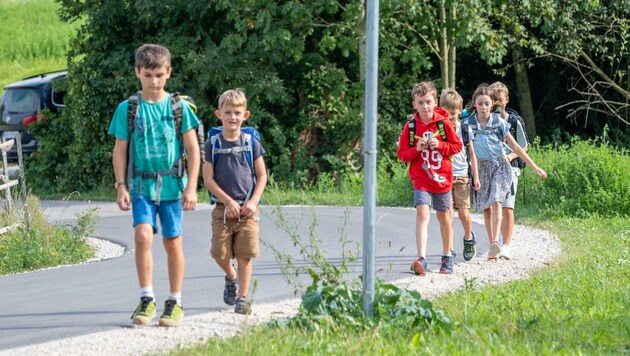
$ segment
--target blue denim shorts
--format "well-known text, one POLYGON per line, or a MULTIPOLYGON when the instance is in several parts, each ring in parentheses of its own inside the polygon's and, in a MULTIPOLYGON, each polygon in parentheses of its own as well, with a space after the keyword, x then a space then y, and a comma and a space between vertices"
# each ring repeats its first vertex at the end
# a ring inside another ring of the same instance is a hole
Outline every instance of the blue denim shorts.
POLYGON ((133 226, 144 223, 152 225, 154 234, 158 233, 157 222, 157 218, 158 214, 162 228, 162 236, 166 238, 173 238, 181 236, 182 232, 183 208, 180 200, 161 201, 159 205, 157 205, 145 195, 141 195, 139 199, 137 194, 134 194, 132 200, 133 226))
POLYGON ((425 205, 432 207, 437 211, 446 211, 450 210, 451 204, 451 191, 444 193, 432 193, 422 190, 414 190, 414 206, 425 205))

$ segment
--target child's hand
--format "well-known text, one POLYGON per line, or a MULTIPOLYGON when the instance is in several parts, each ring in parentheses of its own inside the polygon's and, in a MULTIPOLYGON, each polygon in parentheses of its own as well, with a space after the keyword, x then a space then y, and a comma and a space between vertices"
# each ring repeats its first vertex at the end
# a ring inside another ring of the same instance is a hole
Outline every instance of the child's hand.
POLYGON ((476 191, 479 191, 481 186, 479 181, 477 180, 475 180, 473 185, 473 189, 476 191))
POLYGON ((418 142, 417 147, 417 151, 420 152, 428 147, 428 142, 426 138, 421 138, 418 142))
POLYGON ((131 208, 130 200, 130 196, 126 188, 121 189, 119 188, 118 190, 117 199, 116 201, 120 210, 125 211, 129 211, 131 208))
POLYGON ((250 218, 253 217, 257 210, 257 204, 251 200, 250 200, 245 203, 241 209, 241 215, 246 218, 250 218))
POLYGON ((192 190, 186 189, 183 194, 182 197, 182 201, 181 199, 182 206, 185 211, 195 210, 197 203, 197 194, 195 190, 194 189, 192 190))
POLYGON ((437 138, 433 137, 429 140, 429 144, 430 148, 435 150, 439 147, 440 143, 440 142, 437 138))
POLYGON ((241 213, 241 206, 235 200, 231 200, 225 207, 227 218, 234 219, 236 219, 240 217, 241 213))
POLYGON ((539 176, 544 179, 545 178, 547 178, 547 173, 542 169, 536 166, 537 167, 532 167, 538 176, 539 176))

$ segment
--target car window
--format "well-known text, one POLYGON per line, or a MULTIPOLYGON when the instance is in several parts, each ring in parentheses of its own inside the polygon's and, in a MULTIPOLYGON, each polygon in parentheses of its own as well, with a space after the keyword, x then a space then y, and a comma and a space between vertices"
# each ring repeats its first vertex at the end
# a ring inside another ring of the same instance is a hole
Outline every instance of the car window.
POLYGON ((37 89, 30 89, 26 88, 24 89, 16 89, 6 90, 4 93, 4 109, 3 116, 6 114, 35 113, 38 111, 39 105, 39 97, 37 89))
POLYGON ((65 107, 64 100, 66 92, 63 90, 58 90, 54 88, 52 90, 52 104, 58 107, 65 107))

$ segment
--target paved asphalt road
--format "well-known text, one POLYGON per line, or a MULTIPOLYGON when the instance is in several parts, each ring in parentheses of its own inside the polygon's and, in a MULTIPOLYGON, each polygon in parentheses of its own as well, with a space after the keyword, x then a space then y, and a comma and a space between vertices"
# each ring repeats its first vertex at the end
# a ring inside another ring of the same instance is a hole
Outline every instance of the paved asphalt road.
MULTIPOLYGON (((0 297, 3 307, 0 316, 0 351, 17 347, 118 328, 131 327, 130 316, 137 303, 139 292, 134 262, 131 214, 119 211, 113 203, 94 203, 89 206, 99 208, 99 217, 96 236, 126 246, 123 256, 104 261, 0 277, 0 297)), ((209 256, 211 231, 209 220, 212 207, 203 205, 185 215, 184 230, 184 249, 186 260, 183 301, 187 316, 229 308, 222 301, 224 275, 209 256)), ((310 236, 309 228, 314 225, 314 233, 321 242, 320 246, 327 254, 329 261, 339 262, 342 250, 354 250, 361 258, 363 208, 321 207, 314 208, 314 215, 309 207, 282 207, 283 214, 297 233, 305 239, 310 236), (342 249, 339 242, 343 227, 349 243, 342 249)), ((376 268, 378 278, 388 280, 410 275, 409 266, 416 256, 414 232, 415 211, 411 209, 391 208, 376 208, 376 268)), ((270 302, 294 297, 294 288, 283 279, 278 265, 270 249, 261 243, 261 256, 254 261, 253 281, 258 285, 253 293, 254 302, 270 302)), ((278 215, 271 206, 261 206, 260 240, 292 255, 296 264, 307 263, 294 246, 287 232, 277 227, 278 215)), ((162 236, 157 235, 154 244, 154 288, 160 305, 168 295, 168 284, 165 254, 160 241, 162 236)), ((87 202, 40 202, 51 220, 66 222, 72 221, 76 213, 87 208, 87 202)), ((428 257, 430 270, 438 269, 441 241, 436 217, 432 214, 429 229, 428 257)), ((456 220, 454 232, 454 242, 458 262, 462 260, 462 228, 456 220)), ((362 262, 360 258, 353 266, 352 277, 361 274, 362 262)), ((481 254, 487 250, 486 238, 479 238, 478 249, 481 254)), ((478 237, 485 237, 484 227, 475 223, 474 230, 478 237)), ((303 275, 300 280, 310 284, 310 279, 303 275)))

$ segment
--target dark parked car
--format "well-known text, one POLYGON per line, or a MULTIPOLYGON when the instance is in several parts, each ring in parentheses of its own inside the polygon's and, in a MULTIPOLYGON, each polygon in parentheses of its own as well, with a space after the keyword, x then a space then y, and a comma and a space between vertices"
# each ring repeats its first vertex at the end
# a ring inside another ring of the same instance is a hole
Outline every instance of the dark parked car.
MULTIPOLYGON (((6 140, 15 138, 19 134, 21 139, 23 154, 27 155, 35 151, 39 144, 29 132, 28 127, 42 118, 43 111, 48 109, 55 114, 64 107, 65 85, 60 85, 67 74, 66 70, 52 73, 39 74, 5 86, 0 106, 1 117, 0 128, 0 136, 6 140)), ((9 153, 9 158, 13 159, 17 158, 17 144, 9 153)))

